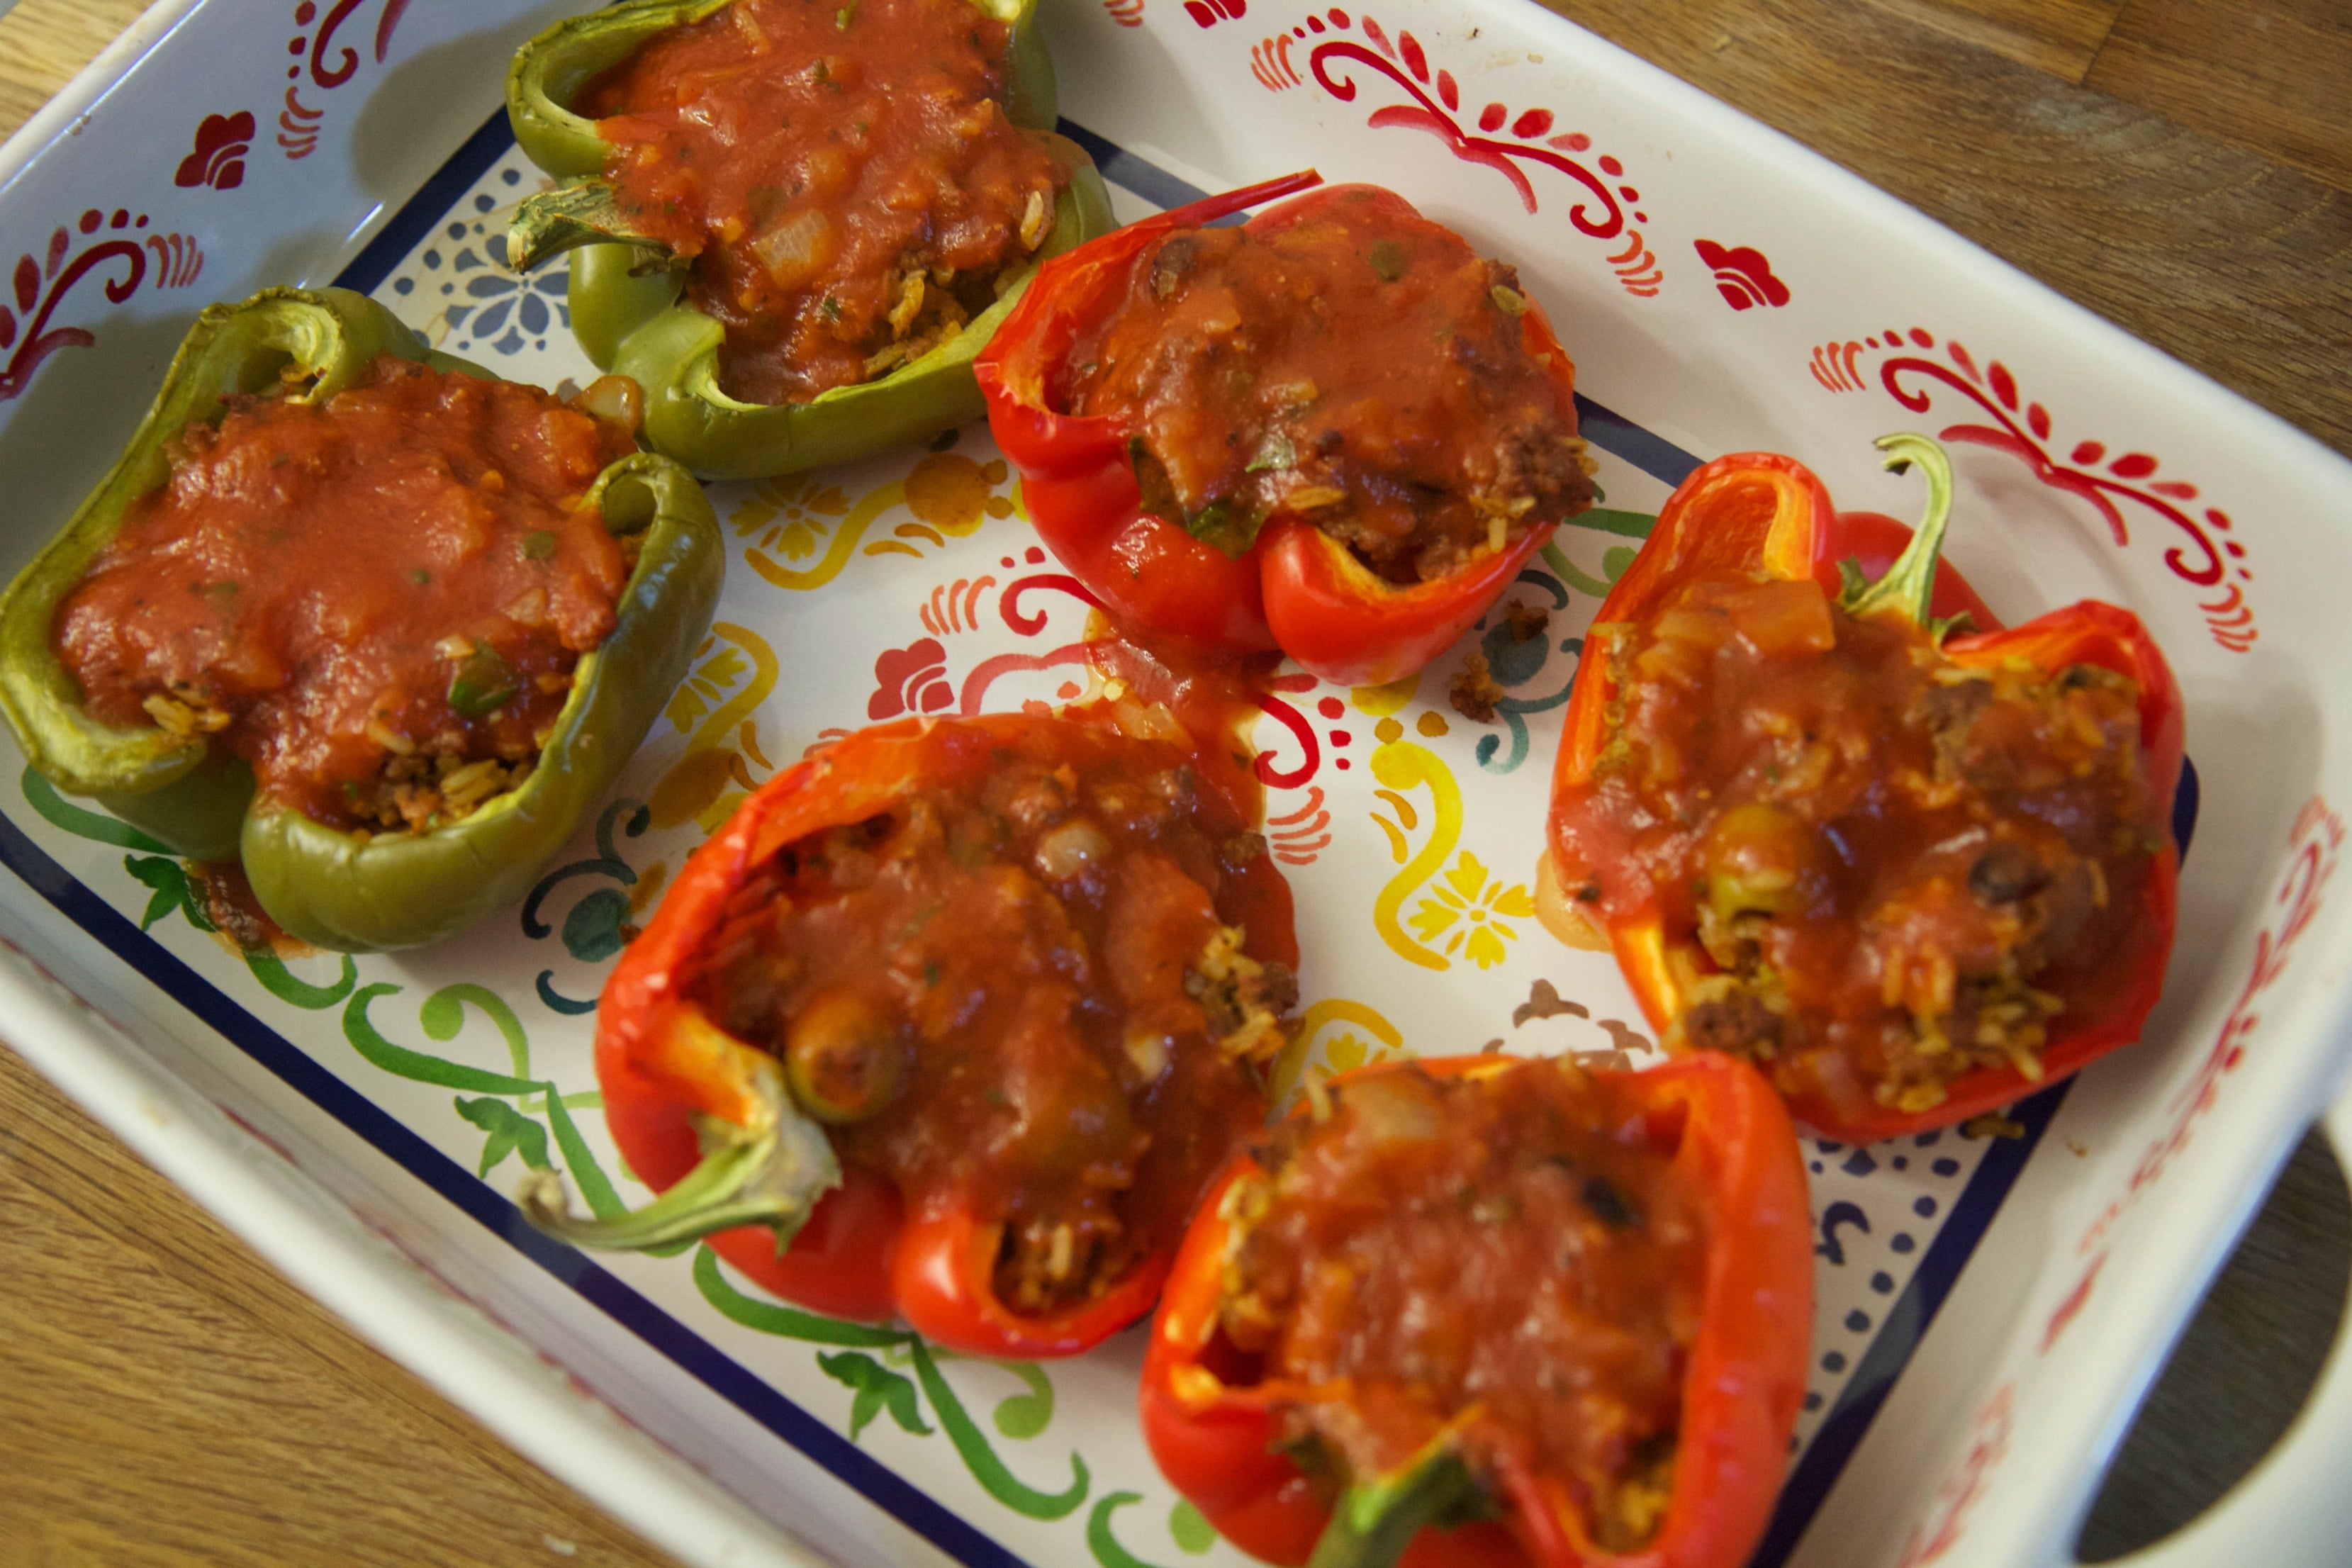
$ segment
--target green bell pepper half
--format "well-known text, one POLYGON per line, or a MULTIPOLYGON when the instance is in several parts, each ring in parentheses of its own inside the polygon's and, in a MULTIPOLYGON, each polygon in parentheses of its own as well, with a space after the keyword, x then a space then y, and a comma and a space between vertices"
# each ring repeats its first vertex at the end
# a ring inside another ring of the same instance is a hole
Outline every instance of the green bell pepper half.
POLYGON ((225 395, 274 388, 289 363, 314 379, 290 395, 313 402, 342 391, 386 353, 488 379, 489 372, 426 349, 400 319, 368 298, 347 290, 278 288, 204 310, 175 356, 156 400, 121 458, 61 531, 0 595, 0 706, 28 759, 60 791, 87 795, 191 859, 240 860, 264 910, 289 934, 321 947, 354 952, 416 946, 454 934, 521 896, 599 804, 685 672, 714 612, 725 558, 717 520, 695 479, 673 460, 636 452, 607 467, 590 491, 615 534, 641 533, 640 556, 616 605, 616 626, 604 643, 578 660, 572 691, 530 777, 457 822, 421 833, 351 834, 257 796, 251 770, 225 749, 155 727, 104 725, 84 710, 79 685, 51 650, 50 632, 58 607, 139 500, 168 480, 170 443, 191 423, 216 418, 225 395))
POLYGON ((562 250, 575 249, 567 287, 574 335, 594 363, 638 381, 646 395, 645 437, 649 445, 713 479, 756 478, 843 463, 922 441, 984 415, 971 363, 1034 276, 1037 264, 1117 226, 1102 180, 1082 148, 1051 132, 1057 121, 1053 70, 1034 15, 1036 0, 971 0, 1010 27, 1007 119, 1046 133, 1068 183, 1044 245, 1001 299, 939 348, 872 381, 830 390, 804 404, 768 405, 741 403, 720 391, 717 373, 722 325, 683 301, 684 273, 657 241, 627 238, 603 175, 612 149, 569 105, 594 79, 663 30, 705 18, 732 0, 635 0, 560 23, 520 49, 506 79, 509 115, 520 144, 541 169, 571 184, 523 202, 509 231, 509 261, 520 270, 562 250))

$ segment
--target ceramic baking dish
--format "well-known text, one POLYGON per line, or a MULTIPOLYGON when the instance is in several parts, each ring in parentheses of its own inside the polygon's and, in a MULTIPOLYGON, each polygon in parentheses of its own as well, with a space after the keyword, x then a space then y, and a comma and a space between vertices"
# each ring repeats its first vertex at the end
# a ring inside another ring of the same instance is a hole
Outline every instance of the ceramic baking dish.
MULTIPOLYGON (((1464 720, 1444 690, 1478 633, 1413 683, 1352 690, 1278 678, 1257 731, 1273 844, 1299 893, 1307 1027, 1281 1082, 1403 1050, 1647 1048, 1613 963, 1549 937, 1532 896, 1548 769, 1582 628, 1669 489, 1702 458, 1759 447, 1804 457, 1846 504, 1910 511, 1911 491, 1875 468, 1873 437, 1918 427, 1950 444, 1963 487, 1950 553, 2010 619, 2095 594, 2133 606, 2158 632, 2186 689, 2192 763, 2180 942, 2145 1042, 2013 1110, 2021 1138, 1921 1137, 1860 1149, 1811 1141, 1821 1302, 1790 1479, 1757 1565, 2057 1563, 2136 1400, 2286 1150, 2336 1089, 2346 1063, 2347 895, 2332 886, 2352 794, 2352 633, 2336 590, 2352 573, 2352 468, 2306 438, 1781 138, 1529 4, 1376 0, 1371 10, 1279 0, 1045 0, 1068 130, 1102 164, 1124 217, 1295 166, 1389 184, 1520 270, 1578 361, 1609 514, 1563 532, 1513 592, 1553 615, 1540 643, 1488 642, 1506 695, 1492 724, 1464 720), (1584 1012, 1511 1021, 1538 980, 1584 1012)), ((627 921, 743 791, 831 733, 894 715, 1059 702, 1087 691, 1086 606, 1035 544, 1003 463, 977 426, 940 449, 714 492, 732 556, 715 632, 602 817, 524 903, 467 941, 403 957, 251 963, 188 923, 165 857, 4 764, 0 787, 0 1011, 10 1043, 306 1288, 523 1451, 688 1563, 1239 1563, 1157 1477, 1130 1414, 1141 1335, 1049 1367, 953 1361, 782 1314, 710 1257, 590 1258, 531 1232, 509 1202, 527 1152, 633 1195, 594 1110, 591 1004, 627 921), (897 1415, 853 1423, 854 1384, 908 1383, 897 1415)), ((576 4, 165 0, 0 153, 0 449, 6 570, 26 560, 114 458, 198 307, 275 282, 344 283, 383 299, 435 344, 551 386, 588 370, 566 331, 562 272, 517 279, 498 260, 507 212, 541 182, 511 144, 498 94, 511 47, 576 4)), ((2245 1489, 2149 1560, 2336 1562, 2349 1489, 2318 1480, 2344 1449, 2352 1388, 2336 1365, 2295 1434, 2245 1489)))

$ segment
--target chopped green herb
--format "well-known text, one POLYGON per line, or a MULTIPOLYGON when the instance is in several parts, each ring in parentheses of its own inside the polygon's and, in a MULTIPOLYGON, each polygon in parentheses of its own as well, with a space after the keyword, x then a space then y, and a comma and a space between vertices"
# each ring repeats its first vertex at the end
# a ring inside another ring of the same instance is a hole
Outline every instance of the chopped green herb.
POLYGON ((521 552, 528 560, 541 561, 551 559, 557 551, 557 538, 551 531, 540 530, 526 533, 520 542, 521 552))
POLYGON ((429 583, 431 579, 430 574, 425 568, 416 567, 409 570, 407 576, 412 583, 418 585, 424 585, 429 583))
POLYGON ((1849 556, 1839 562, 1838 566, 1841 581, 1841 598, 1850 600, 1867 591, 1871 584, 1861 565, 1857 556, 1849 556))
POLYGON ((1489 298, 1496 307, 1506 314, 1514 318, 1523 315, 1528 308, 1528 302, 1525 296, 1509 288, 1497 284, 1489 289, 1489 298))
POLYGON ((1407 261, 1402 247, 1394 240, 1383 240, 1375 243, 1370 249, 1369 258, 1372 270, 1385 281, 1398 281, 1407 270, 1407 261))
POLYGON ((836 11, 835 18, 837 29, 845 31, 849 26, 856 11, 856 0, 851 0, 850 4, 845 5, 836 11))
POLYGON ((516 695, 520 688, 511 668, 494 647, 480 643, 460 665, 446 692, 447 705, 465 717, 480 718, 495 711, 516 695))
POLYGON ((927 987, 934 987, 938 984, 940 975, 940 966, 936 963, 929 963, 924 967, 924 983, 927 987))
POLYGON ((1244 472, 1255 472, 1293 468, 1297 462, 1297 449, 1287 435, 1281 432, 1268 433, 1256 453, 1245 467, 1244 472))
POLYGON ((205 585, 201 591, 215 599, 225 601, 234 598, 240 590, 240 584, 233 580, 220 580, 205 585))
POLYGON ((828 322, 836 323, 841 320, 843 311, 841 303, 836 297, 827 294, 821 302, 821 311, 828 322))
POLYGON ((1187 532, 1236 559, 1252 547, 1265 519, 1244 512, 1220 501, 1213 501, 1181 520, 1187 532))

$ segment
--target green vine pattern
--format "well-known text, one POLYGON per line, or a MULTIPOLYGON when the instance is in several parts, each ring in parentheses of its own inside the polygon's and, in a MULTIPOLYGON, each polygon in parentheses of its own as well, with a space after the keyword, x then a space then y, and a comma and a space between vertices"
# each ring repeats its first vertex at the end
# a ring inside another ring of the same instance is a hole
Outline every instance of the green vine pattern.
MULTIPOLYGON (((186 864, 173 857, 167 847, 128 824, 68 802, 35 768, 25 768, 19 786, 35 812, 54 826, 83 839, 131 851, 122 861, 128 875, 151 890, 139 923, 142 932, 178 911, 197 930, 210 934, 218 931, 186 864)), ((257 948, 241 952, 247 968, 268 994, 289 1005, 309 1011, 323 1011, 340 1005, 357 984, 357 966, 351 954, 341 955, 340 973, 334 984, 321 986, 298 978, 277 953, 257 948)))
MULTIPOLYGON (((930 1436, 935 1429, 922 1419, 924 1403, 974 1479, 995 1500, 1027 1519, 1053 1521, 1072 1515, 1084 1504, 1093 1484, 1089 1468, 1075 1448, 1069 1455, 1071 1480, 1063 1489, 1048 1492, 1022 1480, 1007 1465, 940 1368, 951 1355, 908 1330, 847 1322, 746 1295, 725 1278, 717 1255, 706 1246, 698 1252, 693 1268, 695 1282, 706 1300, 730 1321, 763 1334, 845 1349, 817 1357, 819 1370, 853 1391, 849 1434, 855 1441, 874 1419, 887 1412, 900 1429, 913 1436, 930 1436), (894 1369, 910 1366, 914 1377, 894 1369)), ((1024 1442, 1042 1435, 1053 1419, 1055 1399, 1052 1383, 1044 1370, 1030 1363, 990 1363, 1019 1379, 1026 1391, 1000 1400, 991 1415, 1001 1436, 1024 1442)), ((1107 1526, 1089 1520, 1087 1541, 1110 1540, 1107 1526)), ((1101 1557, 1108 1568, 1121 1568, 1136 1561, 1125 1555, 1101 1557)), ((1132 1500, 1138 1494, 1113 1494, 1132 1500)))
MULTIPOLYGON (((632 909, 628 889, 638 882, 638 873, 615 848, 614 830, 633 839, 646 832, 651 822, 651 809, 643 802, 625 797, 611 802, 599 816, 593 833, 598 854, 558 868, 538 881, 521 907, 520 922, 524 934, 535 942, 558 933, 540 914, 545 899, 562 883, 582 877, 604 878, 617 885, 596 888, 579 899, 563 918, 559 935, 567 952, 581 963, 600 963, 616 955, 626 942, 632 909)), ((555 989, 553 969, 541 971, 534 984, 540 1001, 561 1016, 583 1016, 594 1012, 595 1000, 570 998, 555 989)))
POLYGON ((378 1029, 369 1011, 377 1000, 402 992, 400 985, 378 981, 354 991, 344 1007, 341 1025, 346 1040, 363 1059, 388 1074, 462 1093, 452 1102, 459 1115, 483 1131, 486 1142, 477 1173, 486 1175, 511 1152, 531 1166, 551 1169, 547 1133, 550 1128, 567 1173, 598 1218, 613 1218, 627 1210, 572 1116, 575 1110, 602 1109, 600 1092, 564 1093, 551 1081, 531 1076, 528 1033, 507 1002, 496 993, 474 983, 451 984, 430 994, 419 1007, 418 1023, 427 1037, 439 1043, 454 1040, 463 1029, 468 1006, 491 1022, 507 1047, 510 1071, 502 1073, 397 1045, 378 1029), (544 1128, 533 1116, 545 1116, 544 1128))
MULTIPOLYGON (((1507 752, 1501 735, 1482 735, 1474 752, 1481 769, 1493 773, 1512 773, 1527 761, 1531 742, 1526 718, 1564 706, 1573 689, 1574 664, 1555 690, 1541 696, 1517 694, 1544 670, 1555 647, 1580 660, 1583 637, 1516 639, 1505 619, 1496 616, 1485 632, 1480 644, 1492 679, 1507 692, 1494 706, 1510 738, 1507 752)), ((1549 571, 1526 570, 1515 581, 1541 590, 1550 601, 1547 608, 1556 612, 1567 608, 1572 589, 1601 599, 1632 563, 1636 550, 1625 545, 1610 546, 1602 559, 1603 580, 1592 577, 1572 563, 1556 541, 1544 545, 1539 556, 1549 571)), ((1646 537, 1657 520, 1652 515, 1596 508, 1570 520, 1568 525, 1639 540, 1646 537)))
MULTIPOLYGON (((1099 1568, 1157 1568, 1119 1542, 1112 1516, 1144 1500, 1137 1490, 1106 1491, 1086 1510, 1096 1479, 1079 1451, 1070 1450, 1068 1483, 1050 1491, 1016 1476, 990 1436, 1024 1443, 1044 1436, 1054 1420, 1056 1393, 1046 1372, 1033 1363, 988 1363, 1021 1385, 992 1403, 985 1427, 940 1369, 956 1356, 908 1330, 844 1321, 744 1294, 725 1279, 716 1254, 704 1246, 693 1260, 693 1279, 707 1301, 729 1320, 757 1331, 820 1347, 815 1368, 849 1394, 848 1435, 856 1442, 881 1418, 913 1438, 943 1436, 987 1495, 1022 1518, 1046 1522, 1082 1517, 1086 1546, 1099 1568)), ((361 985, 355 959, 343 953, 333 981, 320 984, 296 974, 278 953, 264 950, 241 954, 257 983, 275 999, 309 1013, 340 1010, 342 1037, 362 1059, 388 1075, 453 1092, 452 1108, 482 1139, 475 1173, 486 1180, 509 1162, 567 1173, 593 1214, 608 1218, 627 1209, 572 1114, 602 1107, 597 1091, 569 1093, 533 1071, 529 1032, 506 998, 484 985, 461 981, 429 992, 416 1007, 416 1026, 429 1042, 447 1047, 473 1023, 487 1023, 505 1048, 503 1066, 485 1066, 404 1044, 385 1033, 383 1004, 409 989, 386 980, 361 985)), ((637 873, 618 851, 617 838, 642 835, 651 820, 644 804, 624 798, 609 805, 595 825, 596 856, 557 868, 536 887, 521 911, 524 931, 535 940, 559 933, 540 913, 547 896, 564 880, 593 876, 608 881, 574 903, 559 928, 565 950, 581 962, 598 963, 618 952, 637 873)), ((197 875, 163 844, 128 824, 70 802, 29 767, 21 777, 24 795, 37 815, 65 833, 125 851, 123 870, 149 893, 139 924, 148 931, 177 913, 197 931, 217 934, 197 875)), ((1209 1551, 1216 1533, 1196 1509, 1180 1500, 1167 1519, 1170 1538, 1187 1554, 1209 1551)), ((538 998, 562 1016, 593 1012, 594 1005, 555 992, 551 969, 537 977, 538 998)))
MULTIPOLYGON (((528 1030, 504 997, 479 984, 455 983, 433 991, 418 1005, 416 1024, 428 1040, 446 1046, 460 1037, 470 1017, 488 1022, 506 1048, 505 1071, 397 1043, 377 1023, 378 1005, 408 989, 388 981, 359 985, 356 961, 344 953, 334 983, 321 985, 300 978, 273 952, 247 952, 243 958, 257 981, 271 996, 307 1012, 341 1008, 341 1034, 361 1058, 393 1077, 452 1091, 455 1113, 482 1134, 477 1174, 486 1179, 511 1158, 534 1170, 563 1169, 595 1215, 608 1218, 627 1209, 572 1115, 603 1105, 599 1092, 563 1093, 552 1080, 533 1075, 528 1030)), ((1046 1522, 1070 1518, 1085 1507, 1095 1480, 1083 1457, 1073 1448, 1067 1486, 1046 1491, 1017 1477, 940 1369, 953 1355, 908 1330, 848 1322, 746 1295, 726 1280, 716 1254, 703 1246, 693 1262, 693 1279, 705 1300, 729 1320, 759 1332, 821 1347, 815 1367, 849 1393, 848 1434, 854 1442, 883 1416, 909 1436, 943 1435, 987 1495, 1022 1517, 1046 1522)), ((521 910, 523 931, 535 941, 558 933, 540 914, 548 894, 565 880, 592 876, 608 880, 575 902, 562 922, 561 940, 574 959, 597 963, 619 952, 637 871, 618 852, 615 837, 637 837, 651 823, 644 804, 622 798, 607 805, 595 826, 597 855, 555 869, 536 886, 521 910)), ((124 869, 150 893, 140 924, 146 931, 177 912, 200 931, 215 932, 196 876, 163 844, 125 823, 69 802, 29 767, 21 777, 24 795, 39 816, 69 835, 125 850, 124 869)), ((1053 1422, 1056 1394, 1048 1373, 1033 1363, 990 1363, 1022 1385, 992 1405, 989 1422, 1001 1438, 1022 1443, 1042 1437, 1053 1422)), ((1085 1542, 1099 1568, 1156 1568, 1121 1545, 1112 1528, 1114 1513, 1143 1500, 1140 1492, 1119 1490, 1101 1494, 1085 1518, 1085 1542)), ((1181 1500, 1169 1517, 1170 1536, 1187 1553, 1205 1552, 1216 1535, 1197 1510, 1181 1500)), ((538 997, 560 1015, 580 1015, 595 1007, 555 992, 550 969, 536 980, 538 997)))

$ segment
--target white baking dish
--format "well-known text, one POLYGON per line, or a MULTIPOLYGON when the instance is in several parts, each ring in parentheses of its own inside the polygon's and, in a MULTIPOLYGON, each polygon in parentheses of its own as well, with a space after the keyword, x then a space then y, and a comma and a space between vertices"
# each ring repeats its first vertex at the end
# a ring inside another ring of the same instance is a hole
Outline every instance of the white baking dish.
MULTIPOLYGON (((1872 437, 1915 426, 1951 441, 1964 488, 1950 552, 2008 617, 2095 595, 2130 605, 2157 630, 2183 680, 2202 790, 2169 988, 2145 1042, 2016 1110, 2024 1139, 1811 1146, 1822 1235, 1814 1394, 1760 1565, 2057 1563, 2137 1394, 2281 1158, 2343 1078, 2349 927, 2332 879, 2352 784, 2349 625, 2332 591, 2352 573, 2352 468, 2312 442, 1790 143, 1530 5, 1381 0, 1374 12, 1261 0, 1046 0, 1066 115, 1103 163, 1125 215, 1298 165, 1391 184, 1520 269, 1578 361, 1612 510, 1649 513, 1697 457, 1760 447, 1802 456, 1848 504, 1908 511, 1910 491, 1874 468, 1872 437)), ((813 478, 714 489, 734 554, 718 635, 618 798, 534 902, 461 943, 398 959, 309 960, 274 985, 166 907, 150 927, 151 858, 13 783, 0 784, 1 1002, 11 1043, 312 1292, 534 1458, 688 1562, 1230 1563, 1151 1468, 1130 1415, 1139 1336, 1045 1370, 881 1361, 920 1383, 921 1432, 882 1419, 850 1436, 851 1390, 710 1263, 585 1258, 529 1231, 509 1202, 520 1155, 478 1177, 488 1099, 618 1171, 592 1106, 478 1089, 485 1072, 593 1091, 582 1001, 593 996, 629 896, 675 867, 739 790, 826 733, 900 711, 1061 700, 1084 686, 1083 605, 1054 584, 982 429, 942 456, 910 453, 813 478)), ((269 283, 343 281, 374 291, 439 344, 547 384, 583 374, 553 279, 514 280, 495 261, 506 206, 539 184, 496 113, 507 54, 566 4, 166 0, 0 153, 0 453, 7 571, 30 555, 117 453, 196 308, 269 283)), ((1286 1078, 1393 1049, 1611 1047, 1640 1019, 1608 958, 1557 945, 1528 913, 1549 759, 1579 633, 1631 539, 1573 527, 1518 595, 1556 610, 1546 660, 1506 668, 1506 719, 1473 726, 1444 701, 1458 649, 1408 692, 1282 684, 1262 725, 1274 837, 1298 889, 1310 1034, 1286 1078), (1591 1011, 1513 1027, 1510 1013, 1540 978, 1591 1011)), ((2341 1366, 2258 1481, 2164 1552, 2182 1561, 2336 1562, 2347 1489, 2309 1484, 2342 1454, 2352 1391, 2341 1366)))

